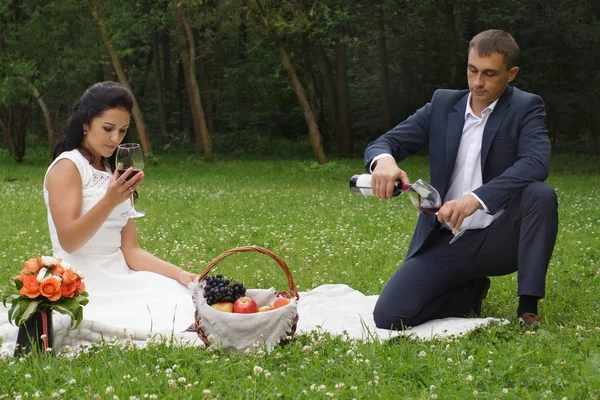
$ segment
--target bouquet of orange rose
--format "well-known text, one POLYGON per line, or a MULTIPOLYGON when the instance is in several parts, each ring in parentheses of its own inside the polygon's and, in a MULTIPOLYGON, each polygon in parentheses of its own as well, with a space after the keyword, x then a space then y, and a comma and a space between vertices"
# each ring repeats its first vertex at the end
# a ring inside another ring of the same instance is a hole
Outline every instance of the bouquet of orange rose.
POLYGON ((24 262, 25 266, 20 273, 14 280, 18 294, 5 294, 3 298, 4 307, 10 302, 11 306, 8 315, 8 320, 18 326, 23 324, 37 311, 47 311, 52 310, 71 316, 71 329, 75 328, 83 321, 83 306, 88 303, 88 295, 81 270, 75 270, 66 262, 58 258, 43 256, 34 258, 24 262))

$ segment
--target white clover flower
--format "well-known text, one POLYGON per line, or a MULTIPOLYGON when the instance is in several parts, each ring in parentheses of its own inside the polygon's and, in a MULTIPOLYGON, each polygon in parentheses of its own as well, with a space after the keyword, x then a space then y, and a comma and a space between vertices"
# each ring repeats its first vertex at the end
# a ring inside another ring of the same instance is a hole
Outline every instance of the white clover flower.
POLYGON ((24 375, 25 379, 31 379, 32 376, 30 374, 26 374, 24 375))
POLYGON ((424 351, 420 351, 422 352, 419 352, 418 356, 421 358, 422 358, 426 357, 427 353, 424 351))
POLYGON ((106 395, 107 394, 111 394, 110 393, 114 392, 114 388, 112 386, 108 386, 105 390, 106 395))
POLYGON ((263 372, 263 368, 259 366, 254 366, 253 371, 255 375, 258 375, 263 372))
POLYGON ((474 390, 473 393, 474 396, 478 396, 478 394, 479 394, 477 390, 474 390))
POLYGON ((473 380, 473 379, 472 375, 468 375, 466 378, 467 382, 472 382, 473 380))
POLYGON ((466 358, 470 361, 473 361, 474 359, 475 358, 471 355, 470 355, 466 358))
POLYGON ((508 394, 508 392, 509 392, 507 388, 503 388, 502 391, 503 394, 508 394))
POLYGON ((56 258, 47 256, 42 256, 41 259, 42 259, 42 263, 43 265, 48 267, 50 266, 54 266, 58 264, 58 260, 56 258))
POLYGON ((45 267, 39 270, 36 280, 41 283, 44 279, 45 280, 46 273, 48 272, 48 268, 45 268, 45 267))
POLYGON ((453 359, 451 358, 449 358, 445 361, 448 361, 446 362, 450 364, 453 363, 453 359))

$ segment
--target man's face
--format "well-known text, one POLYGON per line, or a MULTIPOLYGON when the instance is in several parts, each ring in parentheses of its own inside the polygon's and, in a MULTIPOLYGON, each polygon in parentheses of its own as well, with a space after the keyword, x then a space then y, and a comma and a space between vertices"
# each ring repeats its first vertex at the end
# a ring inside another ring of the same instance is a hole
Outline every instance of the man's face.
POLYGON ((508 70, 502 54, 496 52, 488 56, 480 57, 476 48, 472 48, 469 53, 467 74, 469 87, 472 95, 472 102, 471 107, 477 108, 479 112, 488 106, 501 96, 506 88, 507 83, 512 81, 516 76, 520 68, 516 66, 508 70))

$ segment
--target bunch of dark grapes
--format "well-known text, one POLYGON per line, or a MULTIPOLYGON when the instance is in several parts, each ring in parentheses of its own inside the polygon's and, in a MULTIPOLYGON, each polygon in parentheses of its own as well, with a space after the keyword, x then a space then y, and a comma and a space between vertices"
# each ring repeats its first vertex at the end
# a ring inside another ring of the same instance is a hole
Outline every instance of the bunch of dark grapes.
POLYGON ((206 299, 209 306, 220 302, 234 302, 239 298, 245 296, 246 290, 242 282, 237 282, 230 284, 230 280, 224 278, 220 273, 214 276, 207 276, 205 280, 206 283, 204 287, 204 296, 206 299))

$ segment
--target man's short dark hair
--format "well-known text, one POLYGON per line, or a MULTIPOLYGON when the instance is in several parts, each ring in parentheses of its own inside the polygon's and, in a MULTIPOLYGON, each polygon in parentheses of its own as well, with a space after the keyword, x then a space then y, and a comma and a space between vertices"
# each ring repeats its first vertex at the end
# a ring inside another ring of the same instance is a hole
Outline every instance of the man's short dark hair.
POLYGON ((512 36, 508 33, 504 31, 495 29, 490 29, 477 34, 470 42, 469 47, 469 52, 474 48, 475 48, 479 56, 489 57, 496 52, 502 54, 508 70, 517 65, 520 50, 518 45, 512 36))

